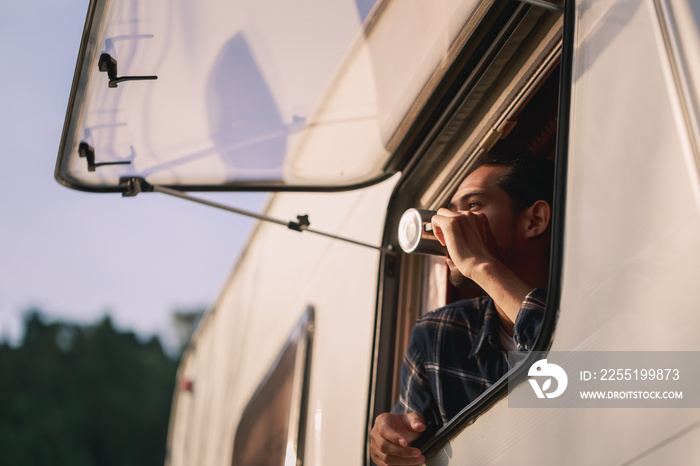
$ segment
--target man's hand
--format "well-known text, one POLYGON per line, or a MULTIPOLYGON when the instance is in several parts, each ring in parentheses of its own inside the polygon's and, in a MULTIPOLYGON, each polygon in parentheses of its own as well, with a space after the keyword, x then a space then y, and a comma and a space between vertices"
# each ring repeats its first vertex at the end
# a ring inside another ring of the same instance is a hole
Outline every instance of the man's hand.
POLYGON ((418 413, 383 413, 376 418, 375 423, 370 434, 370 442, 371 458, 378 466, 401 465, 419 465, 426 462, 419 449, 410 446, 411 442, 415 441, 426 428, 426 424, 422 415, 418 413))
POLYGON ((454 212, 442 207, 432 219, 432 223, 436 237, 441 244, 447 247, 450 258, 458 269, 465 277, 474 279, 475 268, 485 264, 494 262, 499 252, 487 218, 484 214, 477 212, 454 212))
POLYGON ((447 247, 449 258, 461 274, 477 283, 494 301, 499 314, 513 325, 516 320, 522 303, 532 288, 498 258, 503 255, 495 240, 486 215, 480 212, 454 212, 442 207, 433 218, 432 222, 437 239, 447 247))

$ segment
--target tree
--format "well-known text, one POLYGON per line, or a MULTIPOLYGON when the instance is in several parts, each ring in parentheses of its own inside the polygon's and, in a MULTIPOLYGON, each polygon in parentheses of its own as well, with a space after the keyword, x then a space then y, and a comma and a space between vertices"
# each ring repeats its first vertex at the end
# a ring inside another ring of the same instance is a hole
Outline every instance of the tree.
POLYGON ((32 310, 25 320, 25 337, 16 349, 5 343, 0 344, 0 456, 0 465, 101 465, 155 465, 164 463, 168 419, 177 364, 165 354, 157 337, 141 343, 134 333, 117 331, 108 316, 94 326, 81 326, 60 322, 46 323, 39 311, 32 310))

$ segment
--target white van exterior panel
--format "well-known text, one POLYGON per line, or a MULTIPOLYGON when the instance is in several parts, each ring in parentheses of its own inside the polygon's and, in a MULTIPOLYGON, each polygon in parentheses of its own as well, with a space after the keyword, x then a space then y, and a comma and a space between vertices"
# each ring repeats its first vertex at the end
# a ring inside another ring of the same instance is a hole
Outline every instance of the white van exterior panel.
MULTIPOLYGON (((583 351, 587 350, 638 351, 700 350, 696 330, 700 326, 698 274, 700 263, 700 203, 697 196, 698 177, 688 131, 653 1, 578 1, 570 148, 567 187, 562 298, 551 351, 583 351)), ((511 409, 504 398, 449 443, 429 464, 618 465, 634 460, 636 464, 695 464, 700 448, 697 442, 687 440, 698 436, 700 409, 511 409), (652 461, 666 450, 674 461, 652 461)), ((526 383, 516 389, 531 390, 526 383)))
MULTIPOLYGON (((241 413, 308 304, 315 308, 314 336, 308 406, 305 456, 307 464, 361 464, 365 440, 364 435, 377 290, 379 251, 310 234, 293 232, 274 224, 260 224, 216 307, 207 315, 184 358, 178 378, 194 381, 194 391, 176 393, 170 443, 170 465, 230 465, 234 437, 241 413)), ((327 194, 281 193, 272 196, 266 214, 276 218, 294 219, 297 214, 308 214, 313 228, 373 244, 380 244, 388 200, 396 181, 396 177, 370 188, 343 193, 327 194)))

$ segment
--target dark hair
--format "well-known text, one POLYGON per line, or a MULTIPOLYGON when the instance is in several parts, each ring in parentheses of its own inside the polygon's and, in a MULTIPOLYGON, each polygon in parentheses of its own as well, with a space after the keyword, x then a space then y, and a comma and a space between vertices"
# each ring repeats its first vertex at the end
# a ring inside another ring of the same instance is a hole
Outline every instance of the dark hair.
POLYGON ((503 166, 508 167, 496 181, 497 185, 510 196, 515 213, 519 213, 539 200, 546 201, 551 207, 553 198, 554 168, 554 163, 541 156, 527 153, 509 154, 488 153, 480 158, 472 171, 484 165, 495 166, 503 166))

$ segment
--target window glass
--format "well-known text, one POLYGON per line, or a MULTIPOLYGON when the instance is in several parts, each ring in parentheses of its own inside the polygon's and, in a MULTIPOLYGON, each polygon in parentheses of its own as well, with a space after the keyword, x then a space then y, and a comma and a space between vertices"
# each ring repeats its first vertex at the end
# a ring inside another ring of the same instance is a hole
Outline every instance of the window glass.
POLYGON ((305 428, 306 380, 308 376, 313 320, 313 310, 309 308, 293 332, 285 346, 246 407, 239 423, 234 442, 232 466, 264 466, 297 464, 297 459, 303 459, 303 435, 305 428))
POLYGON ((434 78, 444 72, 441 59, 451 50, 461 29, 470 24, 478 0, 447 0, 440 2, 398 2, 367 0, 302 0, 294 2, 271 0, 132 1, 104 0, 95 2, 82 46, 56 172, 56 179, 72 187, 98 191, 118 191, 121 178, 140 177, 152 184, 204 189, 228 189, 302 187, 348 187, 379 180, 390 174, 384 171, 394 149, 397 129, 417 113, 408 111, 439 81, 434 78))

